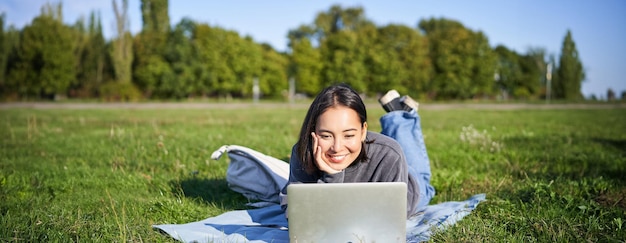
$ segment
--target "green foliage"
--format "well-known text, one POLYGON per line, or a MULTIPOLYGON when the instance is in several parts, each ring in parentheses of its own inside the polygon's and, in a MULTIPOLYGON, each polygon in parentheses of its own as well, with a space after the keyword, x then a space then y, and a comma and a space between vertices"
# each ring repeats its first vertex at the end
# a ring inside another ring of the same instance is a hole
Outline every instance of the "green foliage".
POLYGON ((18 53, 20 42, 20 31, 11 26, 6 29, 5 22, 5 13, 0 13, 0 100, 15 100, 19 98, 18 90, 25 88, 21 87, 20 83, 10 79, 8 74, 16 67, 18 63, 17 55, 18 53))
MULTIPOLYGON (((92 13, 87 21, 80 19, 72 26, 63 25, 60 5, 45 5, 40 16, 22 30, 4 28, 4 17, 0 18, 0 94, 4 100, 35 99, 65 96, 83 98, 103 98, 99 92, 100 86, 112 80, 131 83, 139 89, 143 97, 154 99, 181 99, 197 97, 251 98, 254 79, 258 80, 263 97, 273 99, 284 96, 290 79, 295 80, 296 92, 312 96, 329 84, 341 82, 349 84, 366 96, 375 97, 393 88, 418 99, 451 100, 508 98, 530 100, 546 97, 546 52, 541 49, 530 49, 525 53, 516 53, 502 46, 492 49, 485 33, 466 28, 461 22, 443 18, 422 19, 416 28, 395 24, 379 26, 368 19, 363 8, 334 5, 316 15, 309 24, 302 25, 288 31, 289 49, 282 54, 267 44, 256 43, 253 39, 219 27, 184 19, 172 29, 169 24, 169 0, 141 0, 143 30, 134 36, 129 32, 128 0, 112 1, 116 20, 116 36, 108 41, 104 39, 99 15, 92 13)), ((574 100, 581 98, 580 84, 585 77, 571 33, 567 33, 553 80, 554 97, 561 99, 574 100)))
POLYGON ((236 33, 227 31, 219 28, 213 28, 205 24, 197 25, 193 36, 196 50, 199 61, 202 65, 202 71, 199 76, 199 79, 203 87, 206 87, 206 93, 212 95, 229 93, 233 91, 231 87, 236 82, 234 72, 228 68, 226 61, 222 59, 226 50, 227 49, 220 44, 228 45, 233 43, 226 42, 235 38, 236 33))
POLYGON ((322 56, 322 61, 324 64, 322 71, 323 82, 322 86, 326 86, 335 83, 346 83, 350 85, 355 89, 361 91, 366 91, 367 87, 363 80, 365 76, 366 70, 363 61, 363 57, 357 48, 359 43, 358 37, 356 33, 351 31, 342 31, 326 37, 320 48, 322 56))
POLYGON ((98 88, 104 81, 113 78, 105 72, 110 68, 107 59, 107 44, 103 36, 102 27, 100 20, 100 16, 92 12, 90 16, 89 21, 86 25, 83 21, 77 22, 74 28, 76 30, 74 39, 78 42, 75 51, 75 58, 77 61, 77 75, 76 73, 77 83, 70 88, 70 97, 79 97, 83 98, 96 97, 98 95, 98 88))
POLYGON ((369 22, 365 18, 364 9, 360 7, 348 8, 344 9, 339 5, 334 5, 326 12, 319 12, 314 21, 315 29, 320 32, 319 34, 321 39, 329 37, 329 35, 337 33, 343 30, 350 31, 356 31, 363 25, 369 22))
POLYGON ((5 29, 5 21, 6 13, 0 13, 0 89, 4 90, 3 88, 5 84, 6 80, 6 72, 8 64, 9 56, 11 52, 12 48, 10 48, 9 33, 5 29))
MULTIPOLYGON (((394 65, 391 65, 389 76, 397 75, 397 80, 387 80, 387 82, 392 82, 396 84, 381 82, 379 87, 371 89, 381 92, 393 88, 404 94, 408 94, 415 98, 422 98, 428 92, 427 86, 432 78, 433 73, 428 51, 428 44, 427 39, 414 29, 405 26, 392 24, 378 29, 378 37, 377 41, 382 49, 376 53, 389 53, 392 58, 385 59, 381 59, 377 62, 383 63, 387 62, 394 65)), ((368 69, 374 69, 379 65, 374 63, 373 65, 368 65, 368 69)), ((381 81, 387 78, 382 76, 381 81)))
POLYGON ((164 54, 165 59, 171 68, 171 73, 165 81, 158 86, 157 97, 170 97, 179 99, 198 94, 202 94, 201 88, 199 87, 196 74, 197 70, 201 70, 193 44, 193 40, 187 37, 192 35, 195 27, 195 23, 188 19, 183 19, 169 35, 164 54))
POLYGON ((524 55, 520 61, 520 65, 523 73, 522 79, 518 86, 527 91, 529 95, 526 97, 520 96, 520 98, 538 98, 538 96, 542 95, 542 89, 546 82, 547 62, 545 59, 545 50, 538 48, 531 49, 524 55))
POLYGON ((260 91, 264 96, 276 98, 283 97, 284 93, 288 88, 288 82, 287 71, 289 63, 288 56, 276 52, 271 46, 263 45, 262 47, 262 53, 261 72, 259 80, 260 91))
POLYGON ((47 9, 43 7, 41 15, 35 18, 30 25, 25 27, 22 31, 19 45, 16 54, 14 62, 11 66, 7 86, 19 95, 23 97, 39 97, 40 94, 46 97, 54 97, 58 95, 64 96, 69 88, 76 80, 76 71, 75 69, 76 61, 73 55, 74 43, 72 37, 72 30, 61 22, 60 17, 60 5, 57 12, 52 11, 52 6, 48 5, 47 9))
MULTIPOLYGON (((253 39, 248 37, 240 39, 238 34, 233 38, 235 38, 233 49, 226 53, 226 61, 230 64, 230 68, 234 71, 239 83, 240 81, 239 90, 235 90, 234 95, 240 95, 246 97, 251 97, 253 88, 253 79, 258 78, 261 74, 261 65, 263 61, 263 52, 261 46, 253 41, 253 39)), ((287 84, 287 80, 283 80, 283 84, 287 84)), ((282 87, 286 87, 286 85, 282 85, 282 87)))
POLYGON ((294 76, 296 81, 297 91, 313 96, 317 94, 322 89, 321 80, 321 70, 322 68, 321 55, 318 49, 314 48, 311 43, 310 39, 306 38, 300 39, 291 39, 290 44, 292 49, 291 62, 293 71, 292 75, 294 76))
POLYGON ((168 0, 141 0, 141 7, 143 27, 141 31, 148 32, 165 33, 169 32, 170 21, 169 20, 169 12, 168 14, 169 7, 168 0))
MULTIPOLYGON (((170 34, 168 8, 168 0, 142 0, 141 8, 142 12, 143 28, 140 34, 135 37, 133 47, 134 54, 133 73, 134 80, 145 93, 149 97, 162 98, 167 97, 182 98, 189 92, 185 92, 185 83, 179 83, 172 68, 176 68, 178 72, 182 72, 179 66, 175 67, 166 61, 166 57, 168 45, 168 34, 170 34)), ((180 39, 174 41, 180 41, 180 39)))
POLYGON ((495 48, 495 51, 498 56, 498 66, 496 74, 496 80, 498 88, 502 91, 504 96, 514 93, 517 85, 522 78, 522 72, 519 61, 520 55, 511 50, 504 46, 500 45, 495 48))
POLYGON ((122 7, 118 8, 116 1, 114 0, 113 5, 115 13, 117 30, 117 38, 111 42, 111 47, 110 54, 113 67, 114 79, 118 82, 132 82, 132 77, 133 49, 132 36, 129 30, 128 17, 127 11, 128 7, 128 0, 122 0, 122 7))
POLYGON ((396 89, 400 92, 406 93, 406 89, 400 83, 404 78, 404 71, 398 57, 398 53, 394 48, 392 38, 387 39, 383 37, 383 30, 379 31, 373 24, 363 25, 358 31, 359 41, 357 46, 365 48, 360 48, 359 52, 363 54, 363 62, 366 70, 364 78, 367 86, 367 91, 382 91, 390 89, 396 89))
POLYGON ((140 91, 134 84, 127 82, 108 82, 99 86, 99 93, 103 100, 108 101, 136 101, 141 99, 142 95, 140 91))
MULTIPOLYGON (((228 161, 225 157, 217 161, 210 159, 211 153, 223 144, 236 144, 249 147, 276 158, 287 160, 307 107, 271 104, 264 106, 212 109, 122 109, 83 109, 79 110, 7 109, 0 110, 2 121, 0 135, 0 241, 50 241, 54 242, 83 241, 109 242, 116 241, 171 242, 169 238, 152 229, 153 224, 182 224, 218 215, 227 211, 245 208, 246 198, 228 188, 225 178, 228 161)), ((622 241, 626 236, 624 229, 626 184, 622 178, 626 167, 626 112, 622 109, 561 109, 480 110, 468 109, 434 110, 425 105, 419 110, 433 173, 433 183, 437 191, 433 203, 462 200, 477 193, 487 193, 487 201, 455 225, 434 235, 433 241, 579 242, 583 241, 604 242, 622 241)), ((380 131, 380 124, 375 119, 384 113, 378 106, 370 105, 370 130, 380 131)))
POLYGON ((495 52, 498 57, 496 76, 497 87, 503 92, 502 96, 506 97, 510 95, 517 99, 534 99, 539 98, 542 84, 544 80, 546 63, 544 59, 544 51, 539 49, 532 50, 526 55, 522 55, 508 49, 504 46, 495 47, 495 52))
POLYGON ((342 9, 340 5, 334 5, 326 12, 322 12, 317 15, 312 25, 304 25, 289 32, 290 44, 292 51, 292 70, 296 78, 298 91, 314 95, 322 87, 331 83, 346 82, 362 93, 375 95, 394 88, 417 97, 421 96, 425 87, 424 83, 428 82, 431 73, 426 43, 416 30, 401 26, 392 25, 380 28, 366 18, 363 9, 358 7, 342 9))
POLYGON ((425 32, 429 41, 430 55, 434 70, 434 77, 432 82, 427 88, 432 98, 441 99, 452 99, 456 98, 465 99, 479 97, 485 95, 492 95, 495 90, 493 86, 493 78, 496 68, 497 59, 489 45, 487 38, 482 32, 475 32, 466 28, 460 23, 452 20, 444 19, 433 19, 419 21, 419 28, 425 32))
MULTIPOLYGON (((175 78, 170 65, 159 55, 150 55, 148 54, 136 59, 142 64, 136 64, 134 72, 135 81, 141 89, 145 92, 146 96, 156 98, 169 97, 173 96, 177 98, 183 96, 176 89, 178 84, 175 78)), ((142 54, 136 53, 139 57, 142 54)), ((140 50, 139 46, 136 50, 140 50)))
POLYGON ((577 100, 582 98, 581 87, 585 77, 585 73, 570 30, 568 30, 563 42, 559 62, 553 84, 555 98, 570 100, 577 100))
POLYGON ((130 42, 132 39, 130 32, 126 32, 121 36, 111 42, 111 47, 110 54, 112 61, 114 73, 115 80, 119 82, 131 82, 133 73, 132 72, 133 52, 132 54, 133 46, 130 42))
POLYGON ((197 52, 199 61, 201 62, 203 71, 200 75, 200 80, 209 93, 214 95, 239 96, 251 97, 252 91, 253 79, 259 77, 262 73, 263 51, 261 45, 254 43, 250 38, 241 38, 235 31, 230 31, 215 27, 211 27, 205 24, 200 24, 195 27, 195 32, 193 36, 195 49, 197 52))

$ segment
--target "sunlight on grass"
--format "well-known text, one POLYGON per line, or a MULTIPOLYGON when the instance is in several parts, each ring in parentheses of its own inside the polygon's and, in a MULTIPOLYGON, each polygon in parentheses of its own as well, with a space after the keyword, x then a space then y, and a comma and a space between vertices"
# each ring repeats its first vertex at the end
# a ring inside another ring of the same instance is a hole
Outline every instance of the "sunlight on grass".
MULTIPOLYGON (((241 195, 230 190, 225 180, 228 159, 210 160, 210 154, 224 144, 243 145, 283 160, 287 160, 305 114, 305 107, 280 109, 252 108, 193 110, 147 110, 136 109, 114 110, 49 110, 17 109, 1 110, 0 131, 0 242, 25 241, 104 241, 170 242, 169 238, 152 229, 151 224, 186 223, 218 215, 226 211, 246 208, 247 200, 241 195)), ((434 236, 434 241, 562 241, 569 242, 592 241, 623 241, 626 216, 626 186, 622 176, 626 173, 626 113, 623 109, 607 110, 460 110, 430 110, 420 111, 433 172, 433 183, 437 191, 433 203, 454 200, 463 200, 477 193, 486 193, 488 200, 456 225, 434 236)), ((384 112, 380 109, 371 109, 369 120, 371 130, 380 131, 379 116, 384 112)))

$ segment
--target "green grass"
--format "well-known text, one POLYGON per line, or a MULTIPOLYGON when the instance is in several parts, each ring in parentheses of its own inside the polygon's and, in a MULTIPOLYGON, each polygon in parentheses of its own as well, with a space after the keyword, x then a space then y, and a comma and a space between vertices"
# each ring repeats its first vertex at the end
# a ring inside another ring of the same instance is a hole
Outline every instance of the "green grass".
MULTIPOLYGON (((217 215, 230 210, 245 209, 246 198, 228 189, 225 179, 227 159, 210 160, 211 153, 224 144, 243 145, 283 160, 287 158, 305 113, 305 106, 291 107, 254 107, 231 109, 186 109, 176 110, 136 109, 66 110, 6 109, 0 111, 0 242, 66 241, 101 241, 170 242, 169 238, 152 229, 151 224, 186 223, 217 215)), ((454 200, 463 200, 476 193, 486 193, 488 200, 480 204, 474 212, 452 227, 433 236, 433 241, 576 242, 623 242, 626 238, 626 179, 626 109, 571 110, 421 110, 422 123, 433 170, 433 183, 438 192, 432 203, 454 200)), ((379 107, 370 106, 370 129, 380 131, 380 125, 377 118, 384 113, 379 107)))

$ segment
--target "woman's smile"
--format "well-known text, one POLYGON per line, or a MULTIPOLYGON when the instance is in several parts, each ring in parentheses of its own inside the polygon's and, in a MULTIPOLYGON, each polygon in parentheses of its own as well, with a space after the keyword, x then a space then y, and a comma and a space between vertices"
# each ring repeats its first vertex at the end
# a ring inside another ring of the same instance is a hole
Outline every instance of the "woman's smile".
POLYGON ((327 153, 327 155, 329 162, 335 163, 339 163, 343 162, 343 161, 348 155, 349 154, 339 155, 328 155, 327 153))

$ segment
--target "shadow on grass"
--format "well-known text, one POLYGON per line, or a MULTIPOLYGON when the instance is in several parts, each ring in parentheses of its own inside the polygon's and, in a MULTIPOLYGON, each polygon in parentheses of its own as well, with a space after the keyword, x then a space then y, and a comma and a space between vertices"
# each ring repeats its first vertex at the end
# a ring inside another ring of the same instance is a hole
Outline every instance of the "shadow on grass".
POLYGON ((597 143, 601 144, 604 146, 609 147, 613 147, 618 150, 622 152, 622 156, 625 156, 626 154, 626 140, 609 139, 603 138, 593 138, 592 140, 597 143))
POLYGON ((242 195, 230 189, 225 179, 212 179, 192 177, 193 178, 185 178, 181 180, 171 182, 172 192, 174 194, 190 198, 196 199, 208 205, 214 205, 222 208, 226 210, 233 210, 246 209, 245 203, 247 203, 247 199, 242 195))
POLYGON ((569 178, 573 180, 577 180, 588 177, 602 177, 615 183, 621 187, 626 186, 626 181, 622 179, 626 171, 626 160, 623 159, 626 154, 626 140, 620 140, 601 138, 578 136, 566 136, 541 137, 517 137, 509 138, 503 142, 507 144, 507 148, 512 150, 521 158, 516 158, 520 170, 524 170, 524 174, 533 177, 538 178, 553 179, 559 177, 569 178))
MULTIPOLYGON (((247 205, 250 201, 240 193, 233 191, 228 185, 226 179, 211 179, 194 176, 171 181, 170 184, 172 194, 197 200, 208 205, 213 205, 224 209, 225 210, 238 210, 255 208, 247 205)), ((289 161, 289 157, 283 157, 281 161, 289 161)))

